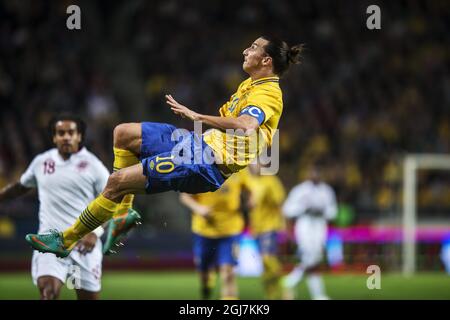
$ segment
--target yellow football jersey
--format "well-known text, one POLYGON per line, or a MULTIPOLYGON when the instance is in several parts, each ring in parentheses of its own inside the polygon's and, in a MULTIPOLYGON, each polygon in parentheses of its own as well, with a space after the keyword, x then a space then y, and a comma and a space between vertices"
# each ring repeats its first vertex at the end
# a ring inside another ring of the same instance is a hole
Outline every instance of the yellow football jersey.
POLYGON ((279 230, 284 228, 284 221, 281 210, 281 207, 286 195, 285 190, 279 178, 274 175, 252 175, 248 169, 241 173, 245 173, 245 184, 251 192, 255 207, 249 212, 249 224, 252 235, 258 235, 262 233, 279 230))
POLYGON ((237 172, 245 167, 255 158, 261 153, 265 146, 270 146, 281 116, 283 107, 282 92, 279 85, 279 77, 269 77, 253 81, 249 78, 240 84, 237 91, 231 96, 230 100, 221 107, 219 111, 221 117, 239 117, 243 111, 253 115, 253 111, 261 117, 261 122, 259 128, 259 132, 252 136, 245 136, 241 133, 237 132, 228 133, 218 129, 210 129, 204 133, 204 140, 213 150, 217 158, 229 168, 231 172, 237 172))
POLYGON ((226 180, 224 184, 217 191, 192 195, 194 199, 202 205, 210 207, 211 211, 207 218, 195 213, 192 214, 192 231, 197 234, 206 237, 216 238, 229 236, 238 234, 242 232, 244 227, 244 219, 240 210, 241 180, 239 174, 235 174, 226 180))

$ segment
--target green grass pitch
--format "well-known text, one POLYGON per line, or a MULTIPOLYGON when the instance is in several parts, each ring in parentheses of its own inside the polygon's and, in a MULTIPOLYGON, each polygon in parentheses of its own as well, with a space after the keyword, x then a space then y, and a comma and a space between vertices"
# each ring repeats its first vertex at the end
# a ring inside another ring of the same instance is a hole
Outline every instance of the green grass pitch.
MULTIPOLYGON (((378 299, 450 299, 450 276, 443 273, 422 273, 410 278, 405 278, 398 274, 382 274, 381 281, 381 289, 369 290, 365 284, 369 275, 325 274, 324 278, 327 292, 332 299, 361 299, 365 300, 378 299)), ((199 299, 199 288, 197 275, 193 272, 105 272, 103 276, 103 287, 101 295, 101 299, 199 299)), ((38 299, 38 291, 31 281, 30 273, 0 273, 0 299, 38 299)), ((240 299, 263 299, 261 283, 259 278, 238 278, 240 299)), ((298 287, 299 299, 309 299, 304 280, 298 287)), ((60 299, 75 299, 75 293, 64 287, 60 299)), ((214 296, 217 298, 218 289, 214 296)))

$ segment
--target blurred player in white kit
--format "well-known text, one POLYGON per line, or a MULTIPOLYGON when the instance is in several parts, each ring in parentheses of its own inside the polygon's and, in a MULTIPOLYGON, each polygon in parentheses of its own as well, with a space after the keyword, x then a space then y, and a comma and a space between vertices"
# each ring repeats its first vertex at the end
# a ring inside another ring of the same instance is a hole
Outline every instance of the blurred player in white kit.
MULTIPOLYGON (((52 229, 62 230, 70 226, 78 218, 79 214, 104 188, 110 173, 99 159, 82 145, 85 129, 84 121, 73 115, 62 115, 54 118, 50 121, 49 128, 56 148, 51 149, 36 156, 20 179, 0 190, 0 202, 18 197, 33 188, 37 188, 40 202, 39 213, 39 233, 46 232, 52 229)), ((80 277, 73 280, 78 299, 98 299, 101 287, 102 245, 100 238, 104 231, 101 226, 82 239, 75 250, 67 258, 57 258, 54 254, 33 252, 32 263, 32 276, 34 284, 38 286, 41 300, 58 299, 61 288, 70 274, 76 272, 72 277, 80 277)))
POLYGON ((294 229, 298 250, 300 257, 300 262, 282 281, 286 299, 294 299, 296 288, 306 273, 307 279, 307 285, 312 299, 317 300, 325 300, 329 299, 325 292, 323 281, 319 271, 319 265, 323 258, 323 253, 327 238, 327 222, 334 219, 337 214, 337 207, 335 194, 332 188, 320 179, 320 166, 314 163, 309 170, 309 179, 293 188, 290 192, 283 206, 283 214, 288 218, 296 218, 294 229))

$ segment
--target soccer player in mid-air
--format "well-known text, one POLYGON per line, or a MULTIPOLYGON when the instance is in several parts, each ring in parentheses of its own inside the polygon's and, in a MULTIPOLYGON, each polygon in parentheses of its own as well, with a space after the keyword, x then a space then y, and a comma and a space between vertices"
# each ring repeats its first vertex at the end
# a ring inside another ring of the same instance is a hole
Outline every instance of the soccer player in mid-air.
MULTIPOLYGON (((53 140, 56 147, 36 156, 20 179, 0 190, 0 202, 13 199, 26 193, 33 188, 37 188, 39 196, 39 232, 43 232, 53 229, 65 229, 75 222, 83 208, 99 195, 106 185, 109 176, 109 172, 99 159, 82 145, 85 132, 85 123, 73 115, 60 115, 51 120, 49 126, 53 140)), ((78 243, 69 256, 63 259, 59 259, 53 254, 34 251, 32 259, 32 277, 34 284, 38 286, 41 299, 46 300, 58 299, 61 287, 71 273, 80 278, 75 280, 75 286, 78 280, 79 288, 75 287, 78 299, 98 299, 101 286, 102 245, 100 238, 104 230, 99 226, 93 232, 87 233, 78 243)))
MULTIPOLYGON (((285 42, 271 36, 261 36, 243 51, 244 60, 243 69, 250 77, 241 83, 228 102, 221 107, 218 116, 200 114, 176 101, 171 95, 166 95, 167 103, 176 115, 206 124, 213 128, 202 134, 191 132, 178 143, 174 137, 180 130, 169 124, 148 122, 120 124, 114 129, 113 140, 115 158, 114 163, 115 171, 109 178, 105 189, 95 200, 91 202, 72 226, 62 232, 53 232, 45 234, 28 234, 25 239, 36 249, 45 252, 51 252, 61 257, 67 256, 78 241, 86 234, 112 217, 121 203, 134 194, 165 192, 171 190, 193 194, 214 191, 218 189, 230 175, 243 169, 260 154, 265 147, 270 146, 279 122, 283 107, 282 94, 279 84, 279 79, 288 69, 290 65, 300 63, 301 45, 290 47, 285 42), (181 146, 183 162, 178 160, 180 154, 173 151, 181 146), (261 137, 253 148, 255 133, 261 137)), ((121 234, 120 230, 112 230, 113 236, 111 243, 121 234)), ((125 224, 128 218, 125 212, 124 217, 125 224)))

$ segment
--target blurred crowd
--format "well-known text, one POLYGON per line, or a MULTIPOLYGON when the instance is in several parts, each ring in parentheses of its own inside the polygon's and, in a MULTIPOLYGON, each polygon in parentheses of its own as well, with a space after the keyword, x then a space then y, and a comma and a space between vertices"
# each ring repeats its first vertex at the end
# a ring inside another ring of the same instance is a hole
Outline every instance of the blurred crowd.
MULTIPOLYGON (((34 156, 51 146, 46 124, 54 112, 71 111, 83 116, 88 123, 86 145, 111 168, 112 160, 112 130, 119 122, 148 120, 167 122, 190 129, 192 124, 173 115, 165 103, 164 95, 169 92, 180 102, 200 112, 215 114, 245 77, 242 68, 242 51, 261 34, 276 33, 291 44, 306 43, 302 67, 293 69, 281 82, 284 96, 284 112, 280 125, 280 176, 287 190, 304 178, 309 163, 320 160, 326 164, 325 177, 336 190, 339 202, 352 207, 357 222, 398 214, 401 205, 402 157, 407 153, 450 153, 450 86, 448 33, 450 29, 446 13, 450 12, 450 3, 443 1, 381 1, 381 30, 367 30, 366 23, 368 2, 304 1, 172 1, 148 1, 132 0, 120 2, 100 1, 20 1, 4 0, 0 6, 0 187, 18 178, 34 156), (66 7, 75 3, 81 7, 81 30, 68 30, 66 7)), ((419 178, 419 207, 430 214, 448 212, 450 208, 450 173, 421 172, 419 178)))

